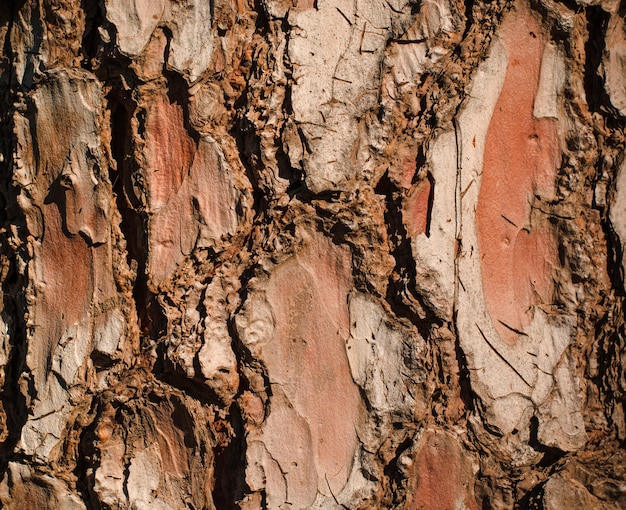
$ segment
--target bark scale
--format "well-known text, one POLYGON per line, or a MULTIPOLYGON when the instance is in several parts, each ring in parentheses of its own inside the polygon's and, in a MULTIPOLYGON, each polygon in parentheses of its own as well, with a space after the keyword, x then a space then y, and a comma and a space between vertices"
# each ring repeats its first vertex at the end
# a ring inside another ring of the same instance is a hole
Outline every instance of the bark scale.
POLYGON ((394 508, 418 509, 541 508, 626 508, 625 321, 626 165, 624 135, 626 111, 626 27, 623 1, 567 0, 349 0, 19 0, 0 4, 0 138, 3 214, 0 241, 0 500, 5 508, 217 509, 394 508))

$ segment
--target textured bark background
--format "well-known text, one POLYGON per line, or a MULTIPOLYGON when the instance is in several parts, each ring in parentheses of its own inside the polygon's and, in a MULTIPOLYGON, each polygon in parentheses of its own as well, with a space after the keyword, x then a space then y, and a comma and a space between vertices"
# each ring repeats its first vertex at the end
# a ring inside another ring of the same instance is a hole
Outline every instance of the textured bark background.
POLYGON ((7 509, 212 509, 395 508, 418 509, 626 508, 624 266, 626 234, 626 4, 619 0, 4 0, 0 5, 0 151, 2 218, 0 241, 0 502, 7 509))

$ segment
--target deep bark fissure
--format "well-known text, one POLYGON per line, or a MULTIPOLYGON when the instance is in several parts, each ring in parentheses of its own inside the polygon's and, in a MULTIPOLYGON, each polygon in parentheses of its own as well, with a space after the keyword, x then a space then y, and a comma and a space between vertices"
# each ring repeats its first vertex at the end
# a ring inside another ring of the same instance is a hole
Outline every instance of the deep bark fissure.
POLYGON ((134 302, 142 333, 150 338, 158 338, 164 330, 164 316, 156 297, 148 288, 148 273, 147 269, 148 247, 147 229, 148 225, 148 215, 132 191, 134 178, 133 174, 138 171, 133 156, 133 144, 130 123, 136 108, 129 93, 113 88, 109 95, 109 107, 111 118, 111 135, 112 153, 117 165, 115 173, 111 172, 111 179, 118 209, 121 216, 120 228, 126 241, 127 261, 136 274, 133 289, 134 302), (128 110, 128 105, 132 105, 132 109, 128 110))
POLYGON ((249 489, 245 482, 246 450, 245 432, 242 418, 236 404, 233 404, 229 412, 230 423, 234 430, 232 438, 227 446, 217 450, 215 461, 215 487, 213 491, 213 498, 217 510, 229 510, 238 508, 238 504, 249 489))
POLYGON ((586 43, 585 52, 586 59, 585 64, 585 78, 584 82, 587 100, 589 107, 592 112, 600 112, 604 109, 611 108, 611 103, 601 77, 598 73, 601 68, 602 57, 605 50, 605 34, 609 18, 609 14, 605 12, 599 7, 593 6, 589 6, 586 10, 587 28, 589 35, 586 43))
POLYGON ((15 56, 10 37, 15 17, 24 2, 15 1, 0 9, 0 26, 7 25, 7 31, 3 42, 2 71, 0 75, 0 90, 2 95, 0 109, 0 166, 2 177, 2 211, 1 215, 2 231, 0 245, 0 252, 3 264, 1 280, 3 310, 1 315, 6 326, 9 340, 8 360, 4 369, 4 383, 0 391, 5 423, 4 439, 0 444, 0 476, 6 476, 9 461, 20 458, 14 451, 27 418, 27 409, 25 397, 20 390, 20 379, 24 373, 27 338, 27 326, 25 318, 27 307, 24 297, 28 282, 28 270, 19 270, 20 262, 30 259, 27 248, 26 219, 21 211, 16 198, 17 193, 10 178, 14 166, 13 153, 13 145, 15 141, 13 116, 16 106, 18 86, 13 63, 15 56))
POLYGON ((411 250, 410 240, 403 224, 400 201, 397 197, 399 194, 397 188, 386 175, 379 180, 375 192, 385 197, 386 205, 385 217, 389 230, 389 235, 395 247, 390 251, 396 262, 394 273, 398 278, 397 282, 390 282, 387 293, 387 299, 392 309, 398 316, 407 318, 416 326, 424 338, 428 338, 430 330, 433 325, 442 325, 441 321, 431 309, 424 303, 423 298, 414 292, 415 284, 415 273, 411 250), (414 303, 419 303, 419 308, 415 309, 401 297, 409 295, 414 303))

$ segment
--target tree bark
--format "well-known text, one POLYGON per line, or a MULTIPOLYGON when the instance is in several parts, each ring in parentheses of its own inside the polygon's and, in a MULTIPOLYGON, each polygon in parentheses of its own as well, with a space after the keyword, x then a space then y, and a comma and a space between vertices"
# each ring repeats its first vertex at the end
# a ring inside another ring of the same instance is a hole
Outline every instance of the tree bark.
POLYGON ((626 508, 624 269, 626 233, 626 6, 619 0, 69 0, 8 0, 0 5, 0 157, 3 213, 0 241, 0 502, 7 509, 306 509, 523 509, 626 508))

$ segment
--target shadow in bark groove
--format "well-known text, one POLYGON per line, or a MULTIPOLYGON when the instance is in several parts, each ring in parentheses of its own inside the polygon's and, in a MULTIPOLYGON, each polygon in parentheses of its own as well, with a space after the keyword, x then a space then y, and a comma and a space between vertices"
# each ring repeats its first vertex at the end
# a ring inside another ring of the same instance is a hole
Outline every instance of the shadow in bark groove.
MULTIPOLYGON (((609 210, 605 204, 598 205, 594 199, 593 207, 599 211, 601 216, 601 225, 607 245, 607 254, 606 265, 613 295, 607 305, 606 313, 595 325, 594 341, 597 346, 598 365, 597 374, 592 380, 605 400, 605 415, 619 435, 624 433, 626 423, 615 423, 615 417, 624 415, 626 388, 623 384, 622 366, 624 358, 625 340, 624 325, 624 302, 626 295, 624 288, 623 251, 622 243, 609 218, 609 210), (612 412, 617 407, 621 407, 620 411, 612 412)), ((599 6, 590 6, 585 9, 589 36, 585 45, 585 69, 584 84, 587 101, 590 111, 601 115, 605 130, 595 129, 595 137, 599 140, 596 167, 596 180, 605 173, 610 174, 613 188, 620 168, 623 162, 623 139, 626 122, 612 104, 600 72, 606 52, 606 36, 610 15, 599 6), (606 128, 611 132, 607 137, 606 128)), ((620 5, 618 14, 623 16, 626 4, 623 0, 620 5)), ((611 203, 610 207, 618 207, 617 203, 611 203)), ((594 191, 598 182, 594 182, 594 191)))
POLYGON ((467 360, 465 354, 460 345, 460 342, 458 338, 458 334, 455 334, 455 350, 456 358, 459 370, 459 376, 460 396, 466 409, 472 414, 475 410, 475 395, 471 387, 470 371, 469 370, 467 360))
MULTIPOLYGON (((611 104, 610 99, 604 87, 603 81, 599 71, 603 67, 601 66, 605 48, 605 36, 610 15, 603 10, 601 6, 590 6, 586 8, 587 28, 590 36, 586 42, 585 49, 586 56, 585 65, 585 75, 584 80, 585 94, 590 111, 595 112, 610 111, 615 113, 615 109, 611 104)), ((611 118, 616 117, 616 115, 604 116, 611 118)))
POLYGON ((380 179, 375 189, 376 193, 385 197, 386 204, 385 217, 389 238, 393 244, 391 254, 396 262, 394 273, 398 278, 390 280, 387 292, 387 301, 396 315, 409 319, 418 329, 423 338, 428 339, 432 326, 440 326, 444 323, 415 291, 416 285, 416 276, 411 246, 411 242, 402 220, 402 206, 398 190, 386 173, 380 179), (406 302, 406 296, 411 301, 419 305, 419 311, 406 302))
POLYGON ((155 295, 148 289, 147 260, 148 255, 147 216, 139 198, 133 192, 134 179, 133 175, 137 170, 133 157, 133 143, 131 129, 131 122, 136 106, 129 94, 115 87, 108 95, 108 106, 111 112, 111 150, 117 165, 117 172, 111 171, 110 179, 113 185, 117 207, 122 219, 120 227, 126 241, 127 259, 130 267, 136 269, 137 274, 133 289, 133 295, 142 334, 151 338, 158 338, 165 330, 166 320, 162 309, 155 295))
MULTIPOLYGON (((95 473, 101 463, 97 459, 97 452, 94 446, 96 438, 95 430, 96 424, 92 421, 89 425, 85 426, 80 435, 78 446, 78 453, 76 461, 76 466, 73 471, 77 478, 76 485, 77 490, 82 496, 84 502, 89 510, 95 510, 101 508, 101 506, 90 489, 93 488, 95 481, 95 473)), ((93 417, 101 414, 103 405, 101 403, 97 404, 94 398, 90 412, 93 417)))
POLYGON ((539 467, 548 467, 553 465, 565 456, 566 452, 558 448, 548 446, 540 443, 538 438, 539 422, 538 417, 534 416, 530 419, 530 438, 528 444, 535 450, 544 454, 542 458, 537 465, 539 467))
POLYGON ((0 258, 2 270, 0 274, 0 283, 2 290, 2 307, 1 316, 6 328, 6 332, 10 348, 4 374, 4 382, 0 390, 0 400, 6 419, 4 437, 0 445, 0 479, 4 478, 9 462, 18 459, 19 455, 13 453, 27 419, 26 401, 19 382, 25 366, 27 343, 27 327, 25 319, 27 308, 25 297, 28 284, 28 273, 20 274, 19 268, 20 260, 29 260, 26 220, 17 201, 16 191, 12 181, 14 130, 13 114, 15 110, 16 92, 23 88, 17 82, 14 65, 15 57, 11 44, 11 35, 13 22, 19 10, 27 2, 10 0, 0 7, 0 25, 8 28, 0 57, 0 155, 0 224, 3 228, 3 232, 0 236, 0 258), (12 232, 19 237, 10 242, 7 234, 12 232))
MULTIPOLYGON (((246 175, 252 187, 253 203, 253 208, 255 212, 264 211, 268 210, 268 200, 260 186, 258 175, 257 165, 261 165, 261 155, 260 140, 251 123, 245 119, 245 111, 241 110, 231 128, 229 133, 235 141, 241 162, 245 170, 246 175)), ((248 85, 234 104, 237 108, 243 108, 244 99, 248 92, 248 85)))
MULTIPOLYGON (((16 264, 14 256, 9 273, 2 284, 3 298, 3 304, 2 317, 6 324, 11 346, 8 362, 5 369, 5 381, 0 393, 0 400, 7 419, 7 437, 0 445, 0 479, 4 476, 10 460, 19 457, 13 453, 20 438, 22 429, 27 420, 26 400, 20 389, 19 379, 23 372, 26 358, 26 326, 23 319, 26 309, 26 304, 23 300, 26 288, 24 277, 18 276, 15 270, 16 264)), ((5 251, 5 242, 1 243, 0 253, 5 251)))
POLYGON ((413 441, 411 438, 407 438, 396 448, 394 457, 390 460, 384 468, 384 474, 389 479, 392 486, 392 494, 395 496, 392 502, 396 505, 400 504, 405 500, 406 496, 401 494, 407 490, 400 490, 403 486, 404 482, 406 482, 402 469, 399 468, 398 463, 403 453, 413 445, 413 441))
POLYGON ((235 510, 239 508, 237 504, 248 490, 245 480, 246 448, 245 433, 243 419, 237 404, 233 404, 229 410, 230 423, 233 428, 233 436, 228 446, 215 451, 215 486, 213 492, 213 498, 216 510, 235 510))
POLYGON ((85 29, 83 34, 81 48, 83 56, 82 66, 88 69, 92 69, 91 59, 97 58, 98 52, 100 48, 100 36, 97 29, 102 25, 105 20, 103 11, 103 7, 99 1, 95 0, 81 0, 81 7, 85 13, 85 29))
POLYGON ((543 498, 544 490, 544 485, 543 483, 533 488, 527 493, 515 504, 514 509, 517 510, 544 510, 543 498))

